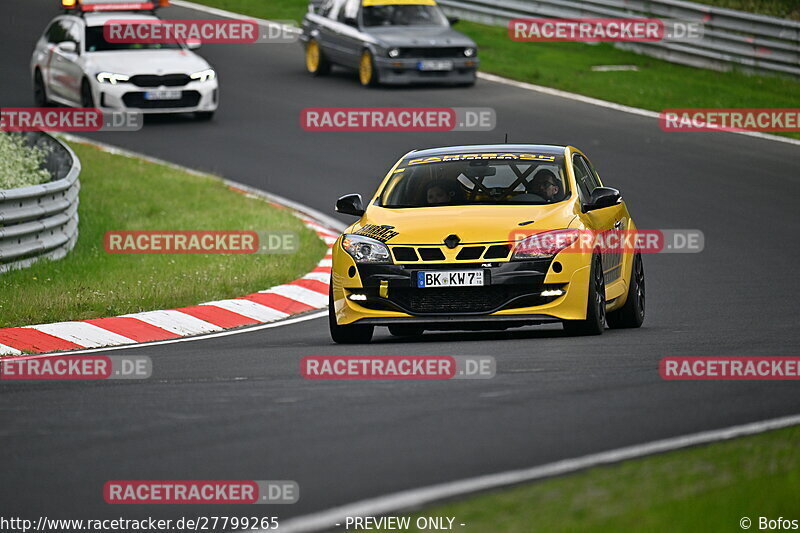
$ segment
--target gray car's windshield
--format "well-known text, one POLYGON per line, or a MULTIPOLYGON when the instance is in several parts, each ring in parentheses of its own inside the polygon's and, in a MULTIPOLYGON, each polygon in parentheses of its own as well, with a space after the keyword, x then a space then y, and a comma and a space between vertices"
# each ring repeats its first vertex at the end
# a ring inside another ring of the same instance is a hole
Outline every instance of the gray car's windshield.
POLYGON ((109 43, 104 37, 104 30, 103 26, 90 26, 86 28, 86 52, 93 52, 114 51, 125 50, 153 50, 168 49, 173 50, 182 48, 179 44, 175 43, 109 43))
POLYGON ((448 26, 448 21, 437 5, 396 5, 380 5, 364 6, 363 11, 362 22, 365 27, 392 26, 448 26))
POLYGON ((480 204, 546 204, 561 201, 569 196, 562 156, 527 153, 509 154, 456 154, 426 158, 409 159, 402 162, 381 192, 380 205, 389 208, 402 208, 480 204))

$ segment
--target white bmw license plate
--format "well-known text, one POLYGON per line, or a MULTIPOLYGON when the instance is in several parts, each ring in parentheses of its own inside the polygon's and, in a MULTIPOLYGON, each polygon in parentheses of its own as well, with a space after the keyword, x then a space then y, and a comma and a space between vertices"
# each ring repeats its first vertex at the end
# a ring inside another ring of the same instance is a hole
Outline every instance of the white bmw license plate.
POLYGON ((484 286, 484 272, 481 270, 459 270, 455 271, 423 271, 417 272, 417 288, 458 287, 484 286))
POLYGON ((145 100, 179 100, 182 95, 182 90, 155 90, 153 91, 145 91, 144 96, 145 100))
POLYGON ((453 61, 447 60, 423 60, 418 62, 418 70, 423 71, 449 71, 454 69, 453 61))

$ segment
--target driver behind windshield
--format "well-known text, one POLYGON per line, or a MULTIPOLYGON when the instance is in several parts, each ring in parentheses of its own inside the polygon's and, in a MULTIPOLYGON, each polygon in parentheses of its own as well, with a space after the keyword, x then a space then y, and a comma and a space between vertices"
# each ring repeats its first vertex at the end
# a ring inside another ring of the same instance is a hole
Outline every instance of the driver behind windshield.
POLYGON ((560 181, 552 171, 546 169, 542 169, 537 172, 531 181, 530 188, 531 192, 540 196, 546 201, 551 202, 560 201, 562 198, 562 189, 560 181))

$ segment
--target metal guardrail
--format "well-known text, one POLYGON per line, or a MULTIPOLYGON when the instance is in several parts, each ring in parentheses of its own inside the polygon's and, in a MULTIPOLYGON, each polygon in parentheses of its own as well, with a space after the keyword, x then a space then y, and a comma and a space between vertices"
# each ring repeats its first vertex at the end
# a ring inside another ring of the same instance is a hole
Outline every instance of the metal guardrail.
POLYGON ((13 269, 25 268, 41 258, 58 259, 63 257, 74 247, 78 234, 79 175, 81 168, 80 162, 72 150, 62 142, 47 134, 38 132, 24 134, 28 143, 43 148, 47 155, 45 166, 52 177, 52 181, 38 185, 0 191, 0 273, 13 269))
POLYGON ((737 69, 748 72, 787 74, 800 77, 800 22, 754 14, 678 0, 438 0, 449 15, 456 15, 467 20, 493 25, 506 25, 511 18, 655 18, 702 23, 704 30, 703 38, 689 42, 667 41, 651 43, 616 43, 618 47, 677 63, 723 71, 737 69))

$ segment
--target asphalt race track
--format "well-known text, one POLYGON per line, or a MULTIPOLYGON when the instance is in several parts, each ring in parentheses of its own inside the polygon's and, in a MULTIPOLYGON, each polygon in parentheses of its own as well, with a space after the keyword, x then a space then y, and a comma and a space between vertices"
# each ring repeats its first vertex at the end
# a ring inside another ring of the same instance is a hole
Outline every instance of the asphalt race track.
MULTIPOLYGON (((568 338, 556 327, 533 327, 499 333, 428 333, 420 341, 398 341, 379 328, 371 345, 337 346, 330 341, 325 318, 199 341, 133 348, 120 353, 152 356, 155 377, 145 381, 14 383, 1 385, 0 428, 3 455, 0 506, 5 516, 85 518, 243 514, 287 518, 399 490, 539 464, 663 438, 798 413, 800 401, 796 382, 665 382, 658 375, 658 360, 667 355, 796 355, 800 340, 797 297, 800 178, 800 146, 731 134, 663 133, 653 119, 481 80, 473 89, 361 89, 353 75, 338 71, 330 78, 313 79, 305 73, 300 45, 206 45, 199 51, 219 71, 222 105, 213 123, 197 123, 187 118, 150 119, 141 132, 95 134, 99 140, 234 179, 331 213, 335 198, 350 191, 369 195, 395 159, 414 148, 501 141, 507 131, 512 142, 572 144, 588 152, 606 184, 621 190, 640 228, 699 228, 706 234, 703 253, 645 255, 648 311, 642 330, 608 331, 602 337, 568 338), (109 506, 102 499, 103 483, 115 479, 292 479, 301 485, 301 500, 295 505, 252 509, 185 506, 109 506), (490 133, 310 133, 300 129, 299 111, 310 106, 491 106, 497 110, 498 128, 490 133), (490 381, 306 381, 299 376, 300 357, 329 354, 376 355, 494 355, 499 373, 490 381)), ((58 9, 56 0, 10 0, 3 5, 1 106, 33 106, 27 65, 35 41, 58 9)), ((207 18, 173 6, 163 16, 179 18, 207 18)))

